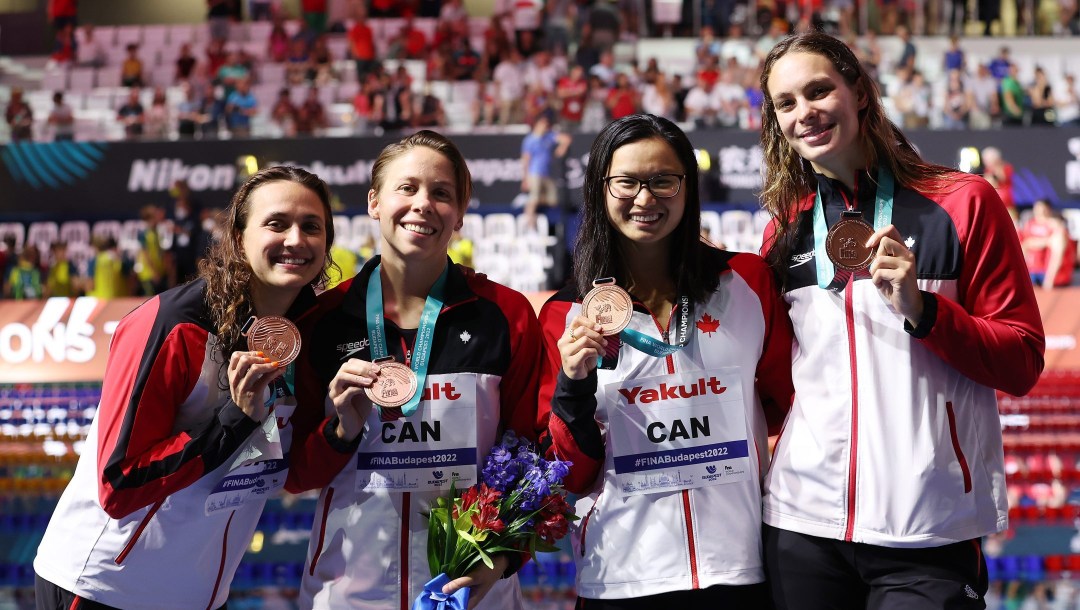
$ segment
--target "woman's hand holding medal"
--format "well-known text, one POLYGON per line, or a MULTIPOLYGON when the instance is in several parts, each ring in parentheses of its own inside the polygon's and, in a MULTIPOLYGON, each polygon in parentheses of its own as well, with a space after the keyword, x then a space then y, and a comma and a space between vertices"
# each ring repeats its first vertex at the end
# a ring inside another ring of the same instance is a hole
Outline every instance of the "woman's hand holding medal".
POLYGON ((339 421, 336 434, 342 441, 351 442, 360 434, 373 406, 366 392, 377 381, 381 367, 375 363, 353 358, 343 363, 329 385, 329 396, 339 421))
POLYGON ((890 224, 873 233, 866 245, 874 249, 876 254, 869 268, 874 284, 897 312, 904 316, 912 326, 917 326, 921 320, 923 311, 923 299, 917 283, 915 254, 905 245, 902 237, 894 225, 890 224))
POLYGON ((269 414, 269 408, 264 400, 264 393, 269 384, 285 373, 285 367, 268 357, 262 351, 248 351, 244 352, 235 352, 231 355, 228 370, 229 385, 231 398, 250 419, 262 423, 269 414))
POLYGON ((602 325, 594 322, 584 316, 579 315, 573 319, 566 332, 557 342, 561 357, 563 373, 568 377, 577 380, 584 379, 590 371, 596 368, 598 359, 604 354, 608 342, 602 333, 602 325))

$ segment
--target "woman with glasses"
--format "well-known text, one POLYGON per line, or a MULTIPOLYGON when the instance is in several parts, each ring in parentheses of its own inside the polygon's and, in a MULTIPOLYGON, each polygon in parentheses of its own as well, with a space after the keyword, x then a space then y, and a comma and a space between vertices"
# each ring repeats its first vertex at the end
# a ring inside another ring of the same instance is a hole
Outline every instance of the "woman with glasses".
POLYGON ((768 462, 767 429, 780 421, 790 401, 790 329, 769 269, 757 255, 721 251, 700 240, 700 205, 695 154, 685 134, 669 120, 641 113, 612 122, 596 137, 586 171, 581 232, 575 245, 574 281, 545 304, 540 315, 547 351, 541 377, 540 406, 552 410, 549 427, 556 455, 573 462, 566 487, 582 494, 573 536, 581 608, 768 607, 760 540, 761 477, 768 462))

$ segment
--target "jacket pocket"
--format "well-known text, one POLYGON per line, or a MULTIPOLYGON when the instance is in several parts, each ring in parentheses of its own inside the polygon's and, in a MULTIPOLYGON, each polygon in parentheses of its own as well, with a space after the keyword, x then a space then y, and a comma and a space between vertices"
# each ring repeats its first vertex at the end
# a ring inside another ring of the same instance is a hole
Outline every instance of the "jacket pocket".
POLYGON ((117 565, 122 565, 125 560, 137 543, 138 540, 146 527, 152 519, 158 510, 163 505, 164 499, 154 504, 140 523, 124 547, 114 560, 117 565))
POLYGON ((969 494, 972 490, 972 481, 970 471, 960 443, 957 429, 955 413, 952 402, 946 402, 946 407, 948 418, 951 440, 955 455, 963 474, 964 492, 969 494))

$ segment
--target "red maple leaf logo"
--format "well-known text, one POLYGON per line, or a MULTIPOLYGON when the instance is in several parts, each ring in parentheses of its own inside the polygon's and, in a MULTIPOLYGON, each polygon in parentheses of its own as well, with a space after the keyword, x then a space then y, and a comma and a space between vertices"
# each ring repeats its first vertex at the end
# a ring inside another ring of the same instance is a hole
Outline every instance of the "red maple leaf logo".
POLYGON ((696 325, 699 330, 711 336, 715 332, 716 332, 719 326, 719 320, 712 318, 706 313, 701 320, 697 321, 696 325))

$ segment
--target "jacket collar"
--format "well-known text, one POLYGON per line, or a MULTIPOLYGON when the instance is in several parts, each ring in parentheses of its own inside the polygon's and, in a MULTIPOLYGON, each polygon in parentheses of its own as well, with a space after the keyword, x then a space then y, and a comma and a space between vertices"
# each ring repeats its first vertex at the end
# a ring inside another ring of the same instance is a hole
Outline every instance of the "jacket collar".
POLYGON ((821 173, 814 172, 825 208, 846 208, 847 202, 854 202, 854 210, 872 209, 875 201, 877 185, 876 181, 877 169, 870 170, 858 172, 856 176, 856 192, 852 193, 841 181, 827 177, 821 173))
MULTIPOLYGON (((366 262, 360 271, 352 281, 342 302, 342 307, 348 315, 359 317, 366 317, 366 306, 367 286, 377 265, 381 262, 381 256, 375 256, 366 262)), ((469 288, 466 277, 454 263, 447 256, 447 262, 449 269, 445 290, 443 306, 444 310, 476 296, 474 292, 469 288)))

